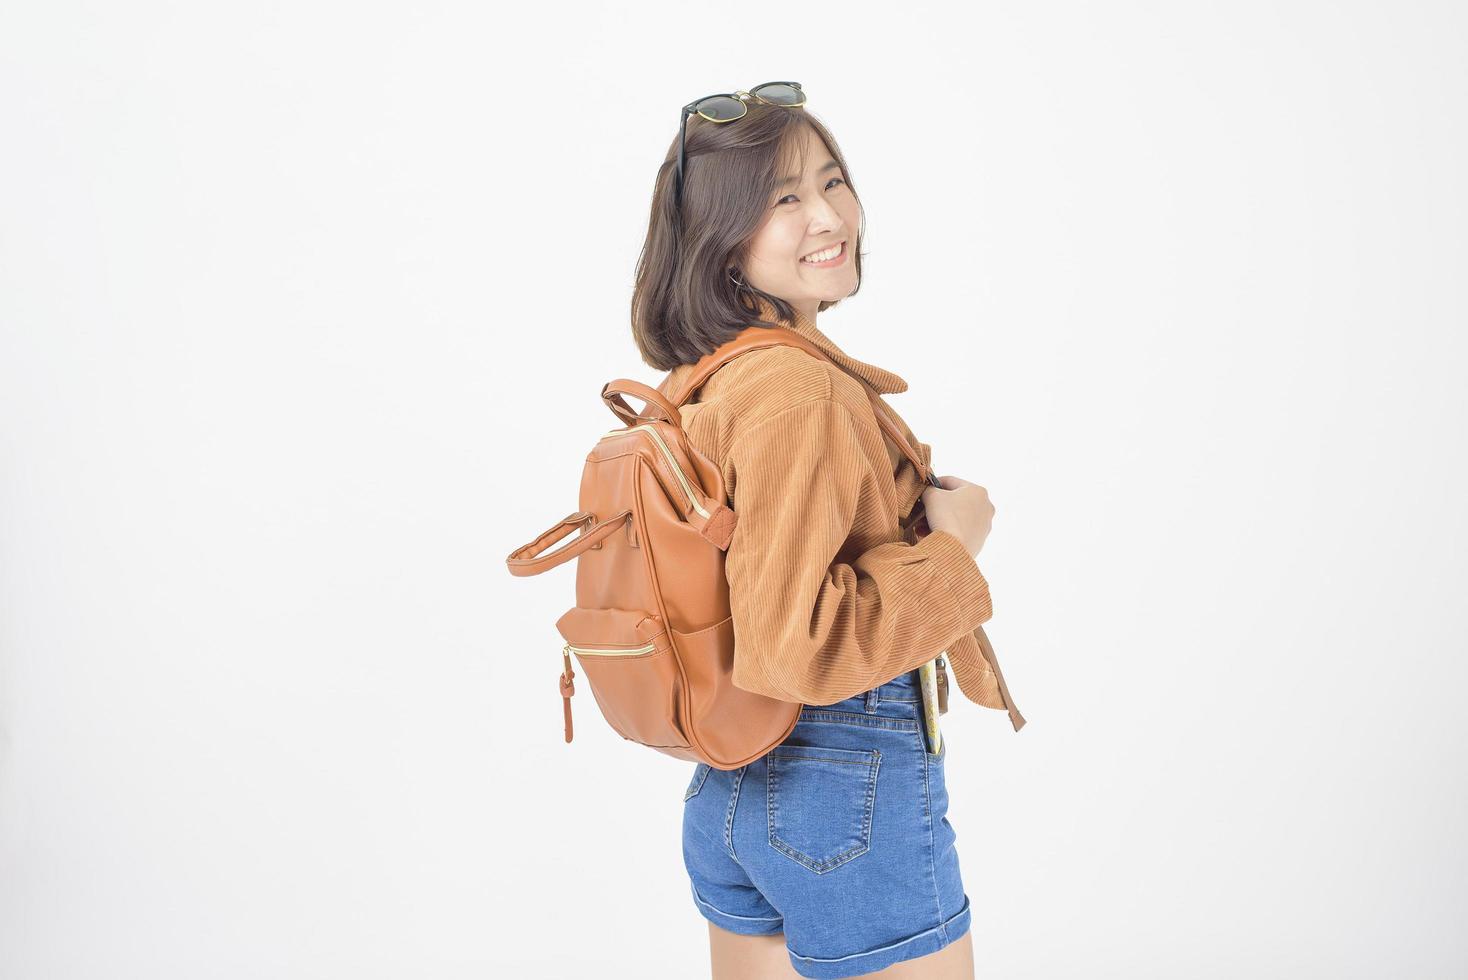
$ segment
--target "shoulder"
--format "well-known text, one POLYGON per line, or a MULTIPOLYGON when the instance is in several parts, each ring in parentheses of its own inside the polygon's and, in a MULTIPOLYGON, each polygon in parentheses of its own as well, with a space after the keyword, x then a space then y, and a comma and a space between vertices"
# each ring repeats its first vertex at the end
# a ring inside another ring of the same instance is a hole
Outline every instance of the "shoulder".
POLYGON ((778 418, 802 406, 821 406, 832 404, 848 410, 859 420, 872 418, 871 405, 862 382, 826 360, 795 347, 775 346, 745 353, 721 369, 712 380, 719 382, 718 390, 727 403, 728 414, 738 430, 746 430, 778 418))

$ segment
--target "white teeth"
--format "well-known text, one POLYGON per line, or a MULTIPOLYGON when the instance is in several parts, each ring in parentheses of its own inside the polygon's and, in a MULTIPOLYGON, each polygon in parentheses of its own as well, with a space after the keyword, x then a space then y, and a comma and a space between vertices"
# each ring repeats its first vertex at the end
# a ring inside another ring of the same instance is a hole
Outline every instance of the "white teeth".
POLYGON ((829 249, 805 257, 800 261, 809 262, 819 262, 828 260, 833 258, 840 254, 844 242, 829 249))

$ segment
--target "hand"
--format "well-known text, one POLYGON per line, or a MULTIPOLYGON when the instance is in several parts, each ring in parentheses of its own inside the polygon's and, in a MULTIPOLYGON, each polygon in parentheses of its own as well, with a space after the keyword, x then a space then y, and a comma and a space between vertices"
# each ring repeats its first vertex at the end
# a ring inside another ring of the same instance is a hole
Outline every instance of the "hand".
POLYGON ((995 510, 985 487, 953 476, 945 475, 938 477, 943 489, 930 486, 925 488, 921 497, 927 522, 932 531, 946 531, 960 540, 971 556, 977 557, 990 533, 995 510))

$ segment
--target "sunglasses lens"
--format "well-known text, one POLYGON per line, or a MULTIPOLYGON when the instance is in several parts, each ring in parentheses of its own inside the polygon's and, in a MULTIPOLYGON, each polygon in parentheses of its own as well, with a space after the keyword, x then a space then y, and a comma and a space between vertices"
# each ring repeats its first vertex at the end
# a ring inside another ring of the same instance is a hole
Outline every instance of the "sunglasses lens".
POLYGON ((803 104, 805 100, 803 91, 790 85, 779 83, 774 83, 757 87, 751 93, 768 102, 784 106, 797 106, 803 104))
POLYGON ((713 96, 699 102, 696 107, 697 113, 706 119, 715 122, 725 122, 734 120, 743 116, 746 111, 745 104, 739 99, 727 96, 713 96))

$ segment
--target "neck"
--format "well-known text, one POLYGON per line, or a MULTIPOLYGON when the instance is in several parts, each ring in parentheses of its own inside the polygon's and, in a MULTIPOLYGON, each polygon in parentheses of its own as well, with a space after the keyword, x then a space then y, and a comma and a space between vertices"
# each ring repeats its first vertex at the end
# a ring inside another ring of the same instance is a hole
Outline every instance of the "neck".
MULTIPOLYGON (((817 311, 820 304, 819 300, 798 303, 787 300, 795 314, 787 325, 794 326, 794 321, 804 321, 810 328, 815 328, 817 311)), ((762 319, 773 321, 777 320, 776 312, 772 304, 767 299, 760 297, 757 301, 758 311, 757 315, 762 319)))

